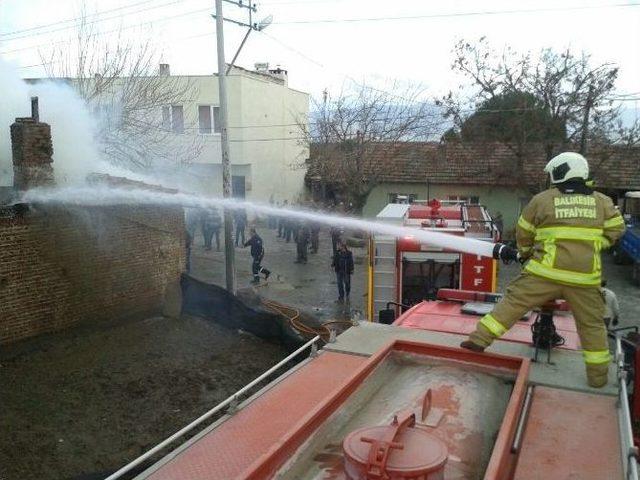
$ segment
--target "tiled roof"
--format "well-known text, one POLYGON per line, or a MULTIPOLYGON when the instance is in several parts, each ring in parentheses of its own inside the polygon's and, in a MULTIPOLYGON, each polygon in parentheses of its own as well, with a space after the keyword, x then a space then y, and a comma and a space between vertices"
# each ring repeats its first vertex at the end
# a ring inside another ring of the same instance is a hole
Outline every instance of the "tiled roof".
MULTIPOLYGON (((546 179, 542 171, 547 161, 547 157, 541 145, 532 145, 527 151, 523 160, 523 174, 519 177, 516 173, 516 155, 507 145, 495 143, 420 143, 409 142, 398 144, 377 144, 364 168, 381 183, 422 183, 428 181, 434 184, 452 184, 510 186, 525 185, 536 188, 542 187, 546 179)), ((587 156, 597 184, 602 187, 632 189, 640 188, 640 148, 626 149, 620 148, 598 151, 594 148, 587 156)), ((318 151, 312 147, 308 178, 312 180, 318 176, 317 166, 313 160, 318 151)), ((334 181, 338 183, 344 175, 336 161, 335 167, 330 169, 335 175, 334 181)))

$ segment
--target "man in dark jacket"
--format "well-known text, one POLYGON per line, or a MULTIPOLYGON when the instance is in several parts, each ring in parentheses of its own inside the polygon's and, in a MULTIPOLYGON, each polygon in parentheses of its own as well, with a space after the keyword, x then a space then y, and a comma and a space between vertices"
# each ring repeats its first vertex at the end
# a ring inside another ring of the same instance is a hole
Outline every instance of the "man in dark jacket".
POLYGON ((351 277, 354 269, 354 265, 352 252, 348 250, 346 243, 342 242, 338 242, 338 247, 333 260, 333 266, 336 273, 339 297, 337 302, 343 302, 346 294, 347 301, 349 301, 351 277))
POLYGON ((267 280, 271 272, 267 269, 261 266, 261 262, 264 256, 264 250, 262 238, 257 233, 255 228, 253 226, 250 230, 250 238, 244 243, 244 247, 251 246, 250 253, 253 260, 252 265, 253 280, 251 284, 257 284, 260 282, 259 275, 262 272, 265 276, 265 280, 267 280))

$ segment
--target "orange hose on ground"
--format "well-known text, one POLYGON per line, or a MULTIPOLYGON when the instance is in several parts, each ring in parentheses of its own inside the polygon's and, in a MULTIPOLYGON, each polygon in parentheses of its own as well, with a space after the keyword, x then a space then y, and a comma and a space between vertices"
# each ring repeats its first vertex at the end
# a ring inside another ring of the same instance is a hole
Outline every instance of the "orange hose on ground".
POLYGON ((310 326, 301 321, 299 310, 272 300, 266 299, 261 299, 264 306, 286 318, 292 328, 302 335, 313 337, 319 335, 326 343, 331 335, 331 330, 328 325, 347 325, 351 326, 354 324, 350 321, 342 320, 333 320, 325 322, 318 327, 310 326))

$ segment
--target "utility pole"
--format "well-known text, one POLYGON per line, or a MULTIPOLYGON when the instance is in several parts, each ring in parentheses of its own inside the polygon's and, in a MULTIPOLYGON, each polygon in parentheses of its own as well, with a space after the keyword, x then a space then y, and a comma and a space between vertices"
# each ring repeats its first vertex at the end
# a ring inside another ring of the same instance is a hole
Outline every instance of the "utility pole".
POLYGON ((581 136, 580 143, 580 154, 586 155, 587 151, 587 144, 589 128, 589 121, 590 111, 592 107, 593 101, 593 86, 594 85, 590 84, 587 97, 584 115, 583 120, 581 136))
MULTIPOLYGON (((224 22, 222 10, 222 0, 215 0, 217 52, 219 95, 221 144, 222 156, 222 171, 223 197, 226 199, 232 196, 231 185, 230 160, 229 153, 228 124, 228 107, 227 102, 225 56, 224 55, 224 37, 223 26, 224 22)), ((224 208, 224 215, 225 266, 226 288, 228 292, 235 294, 236 289, 235 268, 235 256, 234 245, 232 236, 233 224, 232 213, 229 208, 224 208)))
MULTIPOLYGON (((270 16, 258 23, 254 23, 252 14, 256 12, 256 7, 250 1, 243 4, 243 0, 215 0, 215 10, 216 30, 220 119, 220 126, 222 161, 223 198, 232 198, 232 191, 228 129, 228 108, 226 78, 246 41, 251 30, 261 31, 271 23, 272 17, 270 16), (225 20, 249 28, 231 63, 227 69, 225 61, 224 36, 223 25, 225 20), (246 23, 224 18, 222 8, 223 1, 248 10, 250 22, 246 23)), ((235 266, 235 255, 234 244, 232 236, 233 228, 232 211, 228 208, 224 208, 225 269, 226 287, 227 291, 235 294, 236 289, 235 266)))

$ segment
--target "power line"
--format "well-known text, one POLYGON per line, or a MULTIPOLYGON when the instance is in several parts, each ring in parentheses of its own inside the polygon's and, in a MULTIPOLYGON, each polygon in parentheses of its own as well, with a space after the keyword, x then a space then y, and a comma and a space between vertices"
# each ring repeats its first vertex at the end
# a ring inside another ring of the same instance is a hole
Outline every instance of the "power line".
MULTIPOLYGON (((297 0, 284 0, 282 1, 258 1, 257 3, 262 6, 281 5, 290 5, 294 4, 299 5, 315 4, 330 3, 342 3, 349 0, 303 0, 305 1, 297 0)), ((362 1, 360 0, 353 0, 356 1, 362 1)))
MULTIPOLYGON (((192 35, 184 37, 179 37, 172 40, 172 43, 177 43, 183 41, 207 36, 211 36, 215 35, 215 32, 207 32, 207 33, 192 35)), ((63 62, 60 60, 58 61, 41 62, 35 64, 19 66, 18 69, 22 69, 38 67, 54 64, 59 64, 63 62)), ((69 41, 65 40, 57 43, 66 43, 69 41)), ((112 51, 108 51, 104 53, 113 53, 112 51)), ((1 55, 4 52, 0 52, 1 55)), ((104 32, 107 33, 112 33, 110 32, 104 32)), ((119 31, 118 29, 114 31, 119 31)))
MULTIPOLYGON (((211 11, 211 8, 204 8, 169 16, 161 17, 157 19, 130 25, 98 33, 92 34, 92 37, 101 37, 109 34, 147 25, 152 25, 156 23, 160 23, 178 18, 211 11)), ((14 49, 12 50, 0 51, 0 55, 4 55, 21 51, 35 49, 41 47, 69 43, 69 39, 54 42, 50 42, 14 49)), ((176 0, 175 3, 180 0, 176 0)))
POLYGON ((104 14, 131 8, 141 5, 155 2, 160 0, 145 0, 140 2, 94 13, 59 21, 24 29, 4 33, 0 33, 0 37, 2 37, 38 30, 66 23, 84 20, 88 18, 96 17, 104 14))
MULTIPOLYGON (((105 18, 100 18, 85 22, 83 23, 86 25, 90 25, 115 19, 119 19, 126 16, 161 8, 180 3, 183 1, 181 0, 172 0, 170 2, 155 6, 145 8, 119 15, 105 18)), ((26 38, 30 38, 49 34, 74 28, 76 28, 82 24, 82 22, 77 23, 79 24, 62 27, 56 29, 19 36, 3 40, 8 42, 26 38)))
POLYGON ((344 23, 365 22, 391 21, 412 20, 450 18, 481 16, 487 16, 530 13, 588 10, 592 9, 633 7, 640 6, 640 3, 619 3, 617 4, 576 6, 572 7, 542 8, 502 10, 494 10, 467 12, 416 15, 396 16, 369 17, 351 18, 342 18, 307 20, 298 20, 275 22, 273 24, 285 25, 308 24, 344 23))

